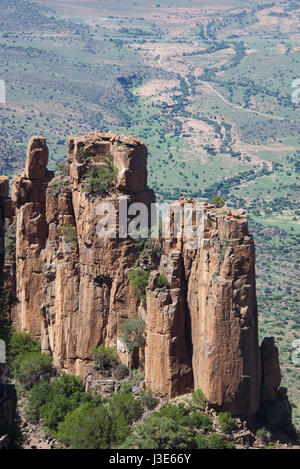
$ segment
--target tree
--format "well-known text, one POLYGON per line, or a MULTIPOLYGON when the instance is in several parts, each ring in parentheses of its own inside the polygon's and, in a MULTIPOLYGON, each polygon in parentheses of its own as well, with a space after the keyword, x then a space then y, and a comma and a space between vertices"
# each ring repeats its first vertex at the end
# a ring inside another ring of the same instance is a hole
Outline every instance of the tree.
POLYGON ((236 425, 235 420, 231 415, 230 412, 222 412, 218 414, 218 420, 221 430, 225 433, 229 432, 229 433, 234 429, 236 425))
POLYGON ((52 363, 52 357, 42 353, 38 352, 31 352, 24 355, 20 355, 13 363, 13 372, 14 376, 26 389, 30 389, 35 383, 41 379, 50 378, 53 372, 52 363))
POLYGON ((141 424, 134 428, 133 434, 128 438, 122 446, 122 448, 131 449, 189 449, 196 448, 195 433, 190 428, 182 426, 170 418, 166 417, 161 417, 156 415, 147 419, 141 424))
POLYGON ((94 362, 102 373, 107 373, 111 374, 113 370, 117 367, 119 362, 118 359, 117 351, 116 347, 106 347, 103 343, 98 347, 92 347, 91 351, 93 355, 95 362, 94 362))
POLYGON ((153 396, 153 394, 151 390, 150 389, 146 389, 141 392, 141 402, 147 409, 152 410, 158 405, 159 400, 153 396))
POLYGON ((26 415, 34 420, 44 419, 45 423, 50 430, 56 431, 60 422, 64 420, 68 412, 72 411, 87 402, 99 402, 99 398, 93 398, 90 393, 85 393, 80 378, 73 376, 62 375, 61 377, 48 383, 42 382, 34 386, 29 393, 27 406, 26 409, 26 415))
POLYGON ((106 449, 111 447, 111 443, 113 439, 113 430, 111 418, 107 408, 104 406, 95 407, 88 403, 68 413, 64 421, 59 424, 57 437, 60 441, 68 447, 71 447, 77 449, 106 449))
POLYGON ((216 195, 212 197, 212 202, 218 207, 216 208, 220 208, 224 206, 225 205, 225 201, 218 195, 216 195))
POLYGON ((157 287, 159 288, 163 288, 167 286, 168 286, 168 281, 165 275, 163 274, 159 274, 157 281, 157 287))
POLYGON ((212 434, 208 436, 206 440, 207 442, 207 448, 210 449, 232 449, 234 448, 234 444, 230 442, 225 441, 223 437, 220 435, 216 433, 212 433, 212 434))
POLYGON ((136 268, 138 269, 131 270, 129 273, 129 282, 130 286, 132 289, 135 296, 138 300, 145 300, 146 294, 146 288, 148 284, 149 276, 149 272, 140 268, 136 268))
POLYGON ((201 408, 205 408, 207 401, 207 400, 202 390, 200 389, 199 389, 192 393, 192 397, 193 401, 197 406, 201 408))
POLYGON ((106 405, 97 405, 92 402, 87 403, 67 414, 65 419, 58 426, 58 439, 62 441, 66 446, 78 449, 103 449, 122 444, 130 432, 130 425, 140 417, 142 413, 141 405, 134 399, 132 394, 115 393, 108 401, 106 405))
POLYGON ((145 328, 145 321, 139 317, 135 317, 131 319, 129 318, 124 321, 122 327, 122 332, 121 336, 127 347, 130 352, 145 344, 144 332, 145 328))
POLYGON ((31 352, 35 352, 40 353, 40 342, 32 337, 31 335, 25 332, 18 332, 14 331, 11 336, 9 347, 9 357, 13 360, 20 356, 24 355, 31 352))

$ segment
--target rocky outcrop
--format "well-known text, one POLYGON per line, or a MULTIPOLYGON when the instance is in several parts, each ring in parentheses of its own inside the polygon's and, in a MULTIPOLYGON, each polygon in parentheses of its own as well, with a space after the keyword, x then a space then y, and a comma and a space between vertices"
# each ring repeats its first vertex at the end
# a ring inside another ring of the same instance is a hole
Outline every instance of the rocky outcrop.
MULTIPOLYGON (((122 361, 130 365, 131 356, 122 338, 122 326, 125 319, 140 315, 145 321, 145 351, 139 355, 140 365, 145 371, 146 386, 162 396, 174 396, 196 389, 202 389, 212 407, 228 410, 235 415, 254 415, 260 404, 260 384, 272 390, 278 385, 273 373, 276 367, 268 354, 270 344, 265 343, 262 348, 263 364, 258 344, 257 308, 255 284, 255 250, 244 210, 217 209, 214 205, 202 203, 203 238, 198 246, 193 245, 184 231, 183 236, 175 237, 175 215, 171 214, 171 231, 163 240, 160 261, 150 262, 142 255, 138 262, 134 240, 122 232, 120 198, 123 205, 141 202, 149 208, 155 197, 153 191, 147 187, 147 148, 137 138, 98 131, 87 135, 68 139, 68 173, 56 177, 46 169, 48 153, 45 139, 35 136, 29 143, 25 172, 15 177, 13 182, 11 207, 16 217, 16 289, 19 300, 13 311, 13 323, 18 330, 24 330, 41 339, 43 352, 52 353, 55 366, 60 370, 79 375, 84 379, 93 377, 91 347, 96 345, 116 346, 122 361), (129 284, 128 273, 137 265, 151 271, 145 299, 139 304, 129 284), (98 235, 102 214, 98 208, 108 202, 116 208, 116 217, 112 226, 113 237, 105 238, 98 235), (86 190, 87 175, 111 169, 112 179, 105 181, 106 188, 95 192, 86 190), (162 276, 167 282, 159 282, 162 276)), ((196 202, 191 199, 180 199, 179 206, 190 202, 193 208, 196 202)), ((194 232, 198 230, 198 220, 192 216, 194 232)))
POLYGON ((189 333, 184 280, 183 259, 181 251, 172 251, 169 256, 163 255, 160 264, 160 272, 156 271, 151 272, 147 294, 146 346, 145 355, 145 366, 146 386, 163 396, 167 395, 172 397, 193 390, 193 377, 191 355, 189 348, 188 331, 189 333), (168 288, 158 288, 158 279, 160 273, 164 275, 168 281, 168 288))
POLYGON ((279 351, 275 344, 274 337, 269 337, 264 339, 261 345, 262 369, 262 378, 261 393, 260 408, 258 414, 258 420, 260 424, 265 426, 275 433, 280 433, 282 437, 284 435, 295 440, 296 436, 295 429, 292 422, 292 407, 289 400, 286 387, 280 387, 281 379, 281 375, 279 359, 279 351))
POLYGON ((235 414, 247 415, 255 413, 259 406, 260 371, 260 357, 258 341, 257 309, 255 283, 255 256, 253 239, 249 232, 245 213, 211 209, 208 205, 205 211, 205 221, 204 244, 192 260, 186 255, 185 262, 189 285, 187 295, 191 318, 193 353, 193 363, 195 388, 201 388, 210 402, 235 414))
POLYGON ((275 344, 274 337, 269 337, 264 339, 261 345, 262 367, 262 386, 261 390, 262 394, 262 401, 270 401, 275 400, 278 389, 280 385, 281 380, 281 376, 279 360, 279 354, 278 349, 275 344))
MULTIPOLYGON (((184 352, 182 341, 185 332, 185 343, 190 344, 194 385, 195 389, 201 389, 211 404, 230 411, 235 415, 250 415, 255 413, 259 407, 261 370, 258 341, 257 310, 255 284, 255 256, 253 240, 248 229, 247 220, 243 211, 231 211, 227 209, 216 209, 213 205, 203 204, 204 226, 204 243, 196 249, 192 249, 187 246, 189 240, 184 237, 177 239, 171 238, 164 240, 164 250, 171 259, 175 255, 183 259, 182 274, 175 277, 181 281, 180 292, 184 297, 179 308, 180 314, 168 316, 166 305, 170 300, 169 292, 160 292, 156 289, 154 294, 147 292, 147 348, 153 351, 148 361, 146 352, 146 382, 160 392, 166 392, 166 370, 156 371, 153 376, 153 363, 166 363, 167 352, 157 344, 167 336, 164 328, 170 319, 176 323, 169 340, 179 344, 179 348, 184 352), (152 296, 158 298, 153 306, 152 296), (161 322, 157 319, 167 317, 161 322), (186 324, 188 317, 191 325, 186 324)), ((186 203, 189 199, 180 199, 180 205, 186 203)), ((162 259, 161 268, 165 263, 165 255, 162 259)), ((180 392, 180 385, 174 392, 180 392)), ((181 367, 177 365, 178 372, 181 367)))
POLYGON ((5 176, 0 176, 0 272, 3 267, 4 261, 4 239, 5 241, 4 226, 5 218, 8 216, 13 217, 13 208, 11 203, 11 199, 9 197, 9 179, 5 176))
POLYGON ((17 397, 15 386, 11 384, 0 383, 0 437, 3 435, 10 435, 12 431, 12 427, 13 427, 16 415, 17 397))
POLYGON ((48 148, 46 144, 46 139, 42 137, 37 137, 33 136, 30 140, 28 144, 26 160, 25 173, 27 179, 34 180, 41 180, 44 178, 46 169, 48 162, 48 148))
POLYGON ((46 166, 48 159, 48 150, 44 139, 40 137, 33 137, 29 142, 26 161, 26 171, 14 177, 12 187, 12 201, 16 208, 16 292, 19 302, 14 311, 12 319, 19 330, 27 331, 36 337, 40 337, 41 331, 41 321, 40 306, 43 301, 43 261, 41 253, 45 247, 48 236, 48 226, 46 220, 46 188, 54 174, 46 170, 46 166))
MULTIPOLYGON (((117 206, 119 196, 123 195, 127 202, 139 201, 149 205, 154 199, 154 194, 146 185, 146 165, 147 151, 145 146, 135 138, 130 139, 120 136, 98 132, 86 136, 68 139, 68 157, 70 176, 70 188, 63 184, 58 193, 45 192, 44 179, 39 180, 40 191, 36 194, 35 187, 37 181, 22 175, 15 178, 13 192, 17 205, 17 292, 20 302, 16 307, 13 316, 15 326, 41 338, 43 352, 53 353, 54 363, 59 369, 85 377, 91 363, 91 347, 103 343, 117 346, 119 331, 123 320, 137 312, 137 302, 129 288, 127 272, 136 262, 132 239, 99 239, 96 232, 99 220, 98 207, 101 202, 111 202, 117 206), (102 157, 110 158, 118 170, 117 181, 109 197, 104 194, 90 196, 81 190, 82 179, 87 166, 97 168, 103 164, 102 157), (74 239, 66 239, 65 231, 71 227, 74 239)), ((37 147, 31 141, 31 147, 37 147)))

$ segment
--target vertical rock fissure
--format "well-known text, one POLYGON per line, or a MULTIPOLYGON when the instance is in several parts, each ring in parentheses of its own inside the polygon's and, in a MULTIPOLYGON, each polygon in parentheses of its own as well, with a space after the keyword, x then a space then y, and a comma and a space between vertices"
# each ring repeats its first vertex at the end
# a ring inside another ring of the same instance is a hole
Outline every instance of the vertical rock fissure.
POLYGON ((193 347, 191 323, 191 315, 187 299, 188 285, 185 268, 184 261, 182 264, 182 279, 184 295, 184 300, 185 322, 186 326, 185 333, 186 348, 190 359, 191 372, 192 376, 191 378, 192 382, 192 388, 194 388, 194 372, 192 364, 193 362, 193 347))

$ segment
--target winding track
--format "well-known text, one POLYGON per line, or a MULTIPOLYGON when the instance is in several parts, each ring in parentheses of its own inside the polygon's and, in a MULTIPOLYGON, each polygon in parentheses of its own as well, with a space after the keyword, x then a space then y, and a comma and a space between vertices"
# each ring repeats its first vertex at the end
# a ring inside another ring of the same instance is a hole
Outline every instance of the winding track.
MULTIPOLYGON (((262 112, 250 109, 247 109, 242 106, 237 105, 229 101, 219 92, 208 83, 204 81, 200 80, 198 82, 207 87, 215 94, 225 103, 231 107, 232 107, 240 111, 242 111, 254 114, 254 115, 258 115, 266 118, 271 119, 283 121, 287 120, 291 121, 280 116, 267 114, 262 112)), ((158 61, 159 66, 167 71, 168 71, 168 68, 163 66, 162 61, 162 57, 160 57, 158 61)), ((182 75, 183 78, 189 87, 190 87, 190 83, 186 77, 182 75)), ((198 45, 198 41, 193 41, 194 45, 198 45)))

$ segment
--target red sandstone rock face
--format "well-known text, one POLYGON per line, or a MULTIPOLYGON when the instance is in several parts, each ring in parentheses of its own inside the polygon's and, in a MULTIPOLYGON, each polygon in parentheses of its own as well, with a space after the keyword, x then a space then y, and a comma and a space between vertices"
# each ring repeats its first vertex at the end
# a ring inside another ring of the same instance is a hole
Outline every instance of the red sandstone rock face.
MULTIPOLYGON (((114 144, 106 134, 98 133, 69 140, 69 159, 72 191, 64 186, 58 195, 45 194, 44 180, 39 181, 28 179, 23 173, 15 178, 12 193, 17 207, 17 292, 20 302, 16 307, 13 316, 14 325, 20 330, 25 330, 36 336, 41 336, 42 351, 53 354, 54 364, 60 369, 84 377, 91 363, 91 347, 103 343, 125 348, 119 336, 122 321, 137 313, 137 302, 128 286, 128 269, 132 267, 136 261, 132 239, 99 239, 96 233, 99 216, 97 211, 99 203, 110 200, 117 206, 120 194, 128 199, 128 204, 135 201, 143 202, 147 205, 155 201, 153 191, 146 187, 146 147, 136 139, 130 139, 127 145, 121 138, 114 144), (101 195, 92 197, 82 192, 80 185, 84 164, 79 161, 78 150, 81 156, 87 152, 92 156, 92 164, 97 164, 104 153, 107 157, 117 153, 117 160, 113 160, 119 171, 116 184, 110 196, 101 195), (74 227, 76 236, 72 242, 65 242, 64 229, 67 225, 74 227), (127 180, 133 192, 126 194, 120 191, 127 180), (140 181, 134 185, 134 180, 140 181)), ((126 352, 122 359, 127 360, 126 352)))
POLYGON ((254 264, 255 258, 253 239, 249 236, 246 218, 236 219, 230 217, 230 214, 218 214, 208 211, 207 220, 209 229, 203 249, 200 249, 191 265, 188 285, 188 301, 191 317, 193 352, 193 363, 195 388, 201 388, 211 403, 224 408, 234 414, 253 414, 257 411, 259 404, 260 374, 260 357, 257 333, 257 313, 254 264))
POLYGON ((57 196, 45 190, 52 176, 45 170, 46 154, 46 142, 40 138, 30 142, 25 172, 13 179, 12 198, 16 211, 17 240, 16 259, 16 274, 17 292, 20 302, 15 308, 13 318, 15 327, 41 338, 42 350, 53 354, 54 362, 59 369, 85 377, 91 363, 90 347, 101 344, 116 345, 123 361, 128 361, 128 354, 120 336, 123 319, 139 314, 146 318, 145 384, 161 395, 174 396, 200 387, 212 405, 229 410, 234 414, 251 415, 258 409, 261 373, 261 362, 257 336, 257 313, 255 283, 255 252, 244 211, 231 211, 204 203, 204 244, 197 249, 188 248, 187 238, 165 240, 163 246, 164 251, 158 270, 151 273, 145 306, 139 306, 128 284, 128 271, 135 265, 136 257, 132 239, 102 239, 97 236, 98 204, 106 200, 117 204, 120 194, 130 202, 144 202, 147 206, 155 200, 153 191, 147 188, 146 147, 134 137, 127 137, 99 131, 85 136, 70 138, 68 144, 70 187, 64 184, 57 196), (99 167, 103 164, 103 156, 110 159, 119 172, 109 194, 91 196, 81 191, 82 178, 87 164, 99 167), (168 287, 159 290, 157 283, 158 273, 164 273, 168 280, 168 287), (65 226, 73 227, 74 239, 66 243, 65 226), (88 153, 88 164, 84 159, 88 153), (37 169, 34 162, 38 160, 37 169))
POLYGON ((72 137, 68 139, 68 159, 71 166, 71 179, 74 187, 76 189, 84 166, 85 154, 88 154, 93 164, 97 166, 101 166, 101 156, 108 156, 118 171, 116 185, 116 189, 122 192, 138 193, 147 190, 147 148, 143 143, 134 137, 128 137, 120 135, 98 131, 98 132, 74 138, 72 137))
POLYGON ((45 174, 45 170, 47 166, 48 160, 48 148, 46 144, 46 139, 42 137, 38 137, 34 136, 30 140, 28 144, 26 161, 25 172, 27 178, 32 180, 37 179, 39 180, 44 178, 45 174))
POLYGON ((186 313, 185 287, 183 281, 183 262, 182 253, 178 251, 172 251, 169 257, 162 256, 160 267, 160 272, 164 274, 168 281, 168 287, 161 289, 157 287, 158 271, 151 272, 147 294, 146 344, 145 357, 145 366, 146 386, 163 396, 167 395, 172 397, 193 390, 193 376, 190 350, 188 350, 188 327, 186 313))
POLYGON ((261 345, 262 365, 263 376, 262 381, 262 399, 268 401, 274 401, 276 398, 278 389, 280 385, 281 379, 281 374, 280 369, 278 348, 275 345, 274 337, 264 338, 264 339, 261 345))
POLYGON ((48 234, 48 226, 46 222, 46 192, 47 186, 54 174, 46 170, 46 166, 48 159, 48 151, 45 138, 39 137, 33 137, 29 142, 26 161, 26 173, 33 178, 28 177, 24 172, 13 178, 11 204, 7 204, 8 215, 16 215, 16 292, 19 302, 13 310, 12 317, 13 322, 17 329, 26 331, 39 339, 41 332, 41 315, 40 306, 43 300, 43 265, 42 252, 45 247, 48 234))
POLYGON ((201 389, 211 404, 229 411, 236 415, 240 414, 247 415, 254 414, 259 406, 260 381, 261 371, 257 329, 257 311, 255 285, 255 256, 253 240, 248 231, 247 219, 242 211, 237 211, 232 215, 229 209, 215 209, 212 205, 204 204, 204 245, 198 249, 187 249, 185 237, 176 241, 172 239, 165 241, 164 250, 171 255, 174 249, 180 249, 184 259, 185 282, 186 286, 187 312, 191 322, 192 362, 195 389, 201 389))

